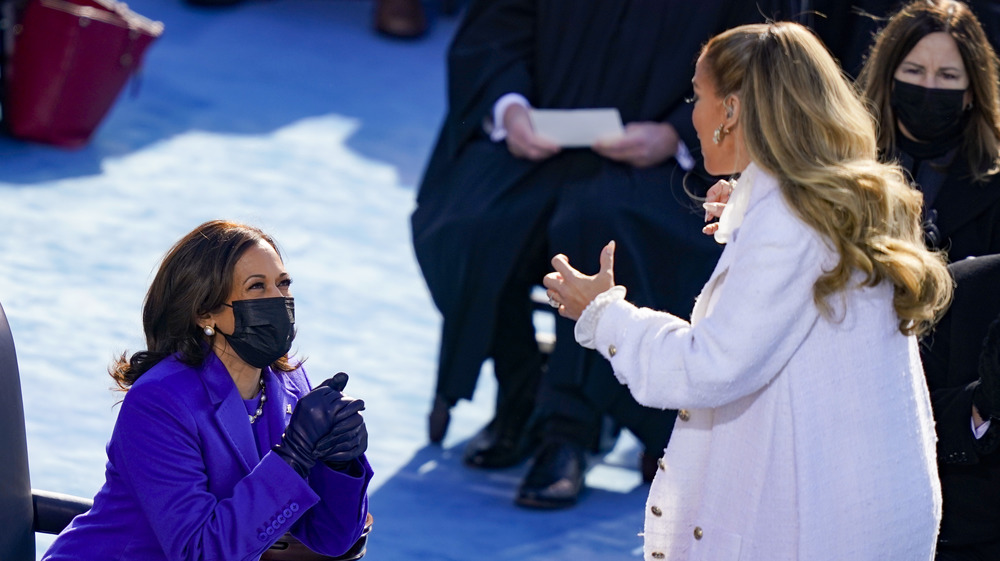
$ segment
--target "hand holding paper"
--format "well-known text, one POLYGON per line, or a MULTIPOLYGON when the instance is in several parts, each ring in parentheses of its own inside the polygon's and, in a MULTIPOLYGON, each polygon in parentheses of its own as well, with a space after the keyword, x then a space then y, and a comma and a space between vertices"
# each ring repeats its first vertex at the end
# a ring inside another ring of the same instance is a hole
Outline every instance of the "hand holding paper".
POLYGON ((531 109, 529 114, 535 133, 565 148, 582 147, 590 147, 599 140, 622 136, 624 132, 619 111, 614 107, 604 109, 571 109, 567 110, 543 109, 531 109))
POLYGON ((507 130, 506 145, 511 154, 515 157, 535 161, 544 160, 558 153, 561 149, 559 145, 540 135, 535 130, 531 121, 528 108, 519 104, 511 104, 503 114, 504 126, 507 130))
POLYGON ((634 122, 628 124, 624 130, 624 134, 616 138, 604 138, 597 141, 592 147, 595 152, 607 158, 639 168, 651 167, 659 164, 676 154, 679 142, 679 137, 673 126, 667 123, 651 122, 634 122))

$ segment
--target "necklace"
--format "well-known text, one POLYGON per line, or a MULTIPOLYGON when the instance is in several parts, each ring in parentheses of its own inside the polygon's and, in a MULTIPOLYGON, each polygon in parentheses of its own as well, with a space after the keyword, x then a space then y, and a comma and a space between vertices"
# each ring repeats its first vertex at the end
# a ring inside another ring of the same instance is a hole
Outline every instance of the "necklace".
POLYGON ((260 392, 261 398, 257 408, 253 415, 248 415, 250 424, 254 424, 257 419, 262 415, 264 406, 266 399, 265 384, 264 379, 262 374, 261 376, 259 385, 260 387, 260 392))

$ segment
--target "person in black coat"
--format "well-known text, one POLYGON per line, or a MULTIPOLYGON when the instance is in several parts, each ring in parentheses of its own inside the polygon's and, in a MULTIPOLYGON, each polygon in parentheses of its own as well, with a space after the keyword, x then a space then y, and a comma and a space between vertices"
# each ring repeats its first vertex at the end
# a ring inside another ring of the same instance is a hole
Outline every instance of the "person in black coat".
POLYGON ((970 256, 1000 253, 1000 99, 997 56, 976 16, 965 3, 955 0, 919 0, 905 5, 879 34, 859 78, 859 84, 872 105, 880 124, 878 143, 885 158, 899 161, 909 172, 914 183, 924 194, 924 225, 928 246, 946 251, 951 262, 970 256))
POLYGON ((957 284, 953 304, 934 330, 921 341, 921 353, 934 411, 938 441, 938 465, 943 497, 943 515, 939 538, 937 561, 970 560, 984 561, 1000 559, 1000 417, 1000 270, 1000 254, 966 259, 949 266, 957 284))
POLYGON ((619 277, 636 303, 652 307, 690 310, 721 249, 700 233, 704 213, 691 194, 702 195, 712 182, 697 162, 697 140, 686 104, 695 57, 701 45, 715 33, 739 23, 764 19, 752 1, 618 0, 476 0, 471 2, 448 51, 448 112, 421 183, 411 223, 415 253, 443 323, 435 400, 430 416, 430 439, 438 443, 444 436, 452 404, 472 396, 483 361, 492 359, 499 386, 495 418, 466 446, 465 463, 477 467, 504 467, 524 459, 531 425, 539 427, 541 443, 532 466, 518 492, 518 505, 547 508, 574 505, 582 486, 586 452, 597 440, 606 414, 638 436, 652 471, 671 431, 675 413, 640 407, 615 380, 608 364, 598 354, 575 345, 570 320, 556 319, 556 346, 546 358, 536 345, 529 294, 548 270, 548 257, 560 252, 584 265, 611 238, 630 250, 618 255, 619 277), (585 149, 564 149, 535 134, 528 119, 528 106, 551 109, 617 107, 626 126, 624 137, 585 149))

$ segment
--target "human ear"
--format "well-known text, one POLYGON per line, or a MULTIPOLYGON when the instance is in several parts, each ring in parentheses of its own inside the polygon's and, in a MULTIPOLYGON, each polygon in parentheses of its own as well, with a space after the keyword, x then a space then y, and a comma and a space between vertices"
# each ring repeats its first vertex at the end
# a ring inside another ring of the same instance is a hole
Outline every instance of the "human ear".
POLYGON ((740 98, 735 94, 731 94, 724 99, 725 117, 726 115, 725 122, 726 128, 731 128, 738 122, 740 110, 740 98))

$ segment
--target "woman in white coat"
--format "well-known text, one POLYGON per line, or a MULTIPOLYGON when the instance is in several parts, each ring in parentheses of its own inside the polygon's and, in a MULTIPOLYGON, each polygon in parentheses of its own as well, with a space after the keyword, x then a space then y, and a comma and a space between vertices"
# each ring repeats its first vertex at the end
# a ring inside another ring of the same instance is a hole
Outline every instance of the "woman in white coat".
POLYGON ((694 122, 710 174, 740 174, 730 198, 714 235, 727 246, 687 321, 669 313, 637 308, 625 300, 625 288, 613 284, 614 241, 601 253, 599 274, 584 276, 559 255, 544 282, 551 302, 562 315, 577 320, 576 341, 601 352, 641 404, 681 411, 648 497, 644 537, 645 559, 733 561, 738 560, 931 560, 942 509, 935 462, 933 421, 914 335, 931 326, 949 301, 952 286, 942 257, 923 248, 920 225, 921 194, 909 188, 899 169, 878 162, 873 121, 821 43, 806 28, 789 22, 738 27, 708 41, 696 64, 694 122))

